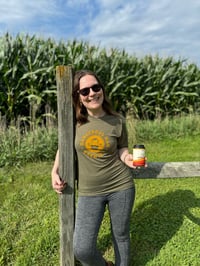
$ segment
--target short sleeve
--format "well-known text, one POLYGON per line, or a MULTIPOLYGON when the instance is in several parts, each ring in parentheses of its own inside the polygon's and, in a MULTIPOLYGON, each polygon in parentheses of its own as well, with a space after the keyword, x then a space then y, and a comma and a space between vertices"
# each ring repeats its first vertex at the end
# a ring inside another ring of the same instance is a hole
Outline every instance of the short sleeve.
POLYGON ((118 148, 119 149, 123 148, 128 147, 128 134, 126 125, 126 121, 124 117, 120 117, 121 125, 121 129, 120 136, 119 136, 117 144, 118 148))

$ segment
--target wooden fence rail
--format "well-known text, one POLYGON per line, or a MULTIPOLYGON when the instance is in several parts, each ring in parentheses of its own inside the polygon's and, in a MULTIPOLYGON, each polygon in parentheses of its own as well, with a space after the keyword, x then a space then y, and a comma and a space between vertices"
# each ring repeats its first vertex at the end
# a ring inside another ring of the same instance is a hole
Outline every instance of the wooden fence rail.
POLYGON ((133 169, 133 174, 135 178, 172 178, 193 177, 200 177, 200 161, 198 162, 149 162, 147 168, 142 168, 134 170, 133 169))

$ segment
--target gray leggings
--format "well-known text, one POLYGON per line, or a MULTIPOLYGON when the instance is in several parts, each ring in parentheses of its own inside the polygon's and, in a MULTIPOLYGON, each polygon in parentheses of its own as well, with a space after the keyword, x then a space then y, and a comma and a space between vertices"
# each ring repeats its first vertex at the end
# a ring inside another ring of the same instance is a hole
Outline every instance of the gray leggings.
POLYGON ((97 238, 100 227, 104 214, 106 205, 108 205, 109 214, 110 214, 112 232, 115 256, 115 266, 128 266, 130 258, 130 235, 129 231, 131 214, 135 196, 135 189, 131 188, 126 190, 103 195, 99 196, 80 196, 78 200, 78 204, 76 214, 76 218, 73 245, 74 243, 74 253, 76 258, 81 262, 83 266, 104 266, 106 265, 101 253, 97 248, 97 238))

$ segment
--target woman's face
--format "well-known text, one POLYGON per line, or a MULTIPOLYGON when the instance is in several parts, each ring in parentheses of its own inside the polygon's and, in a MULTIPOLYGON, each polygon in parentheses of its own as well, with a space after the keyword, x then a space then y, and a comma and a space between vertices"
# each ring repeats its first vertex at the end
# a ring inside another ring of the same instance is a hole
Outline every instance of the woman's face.
POLYGON ((90 75, 84 75, 79 81, 79 88, 80 102, 85 106, 87 110, 89 115, 91 115, 95 113, 102 112, 102 105, 104 98, 104 96, 102 88, 99 85, 98 87, 98 82, 94 76, 90 75))

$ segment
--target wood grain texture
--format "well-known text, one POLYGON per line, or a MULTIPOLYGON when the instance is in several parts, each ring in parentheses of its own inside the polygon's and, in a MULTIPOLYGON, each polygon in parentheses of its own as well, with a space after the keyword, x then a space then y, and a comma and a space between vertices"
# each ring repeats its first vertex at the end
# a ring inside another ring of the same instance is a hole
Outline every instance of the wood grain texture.
POLYGON ((60 212, 60 266, 75 266, 75 261, 73 251, 73 235, 75 215, 75 185, 74 187, 75 174, 74 155, 75 157, 74 146, 74 120, 72 96, 73 78, 72 68, 69 66, 58 66, 56 69, 57 95, 58 113, 58 131, 59 165, 59 174, 61 178, 67 182, 67 187, 63 193, 59 196, 60 198, 59 204, 60 212))

